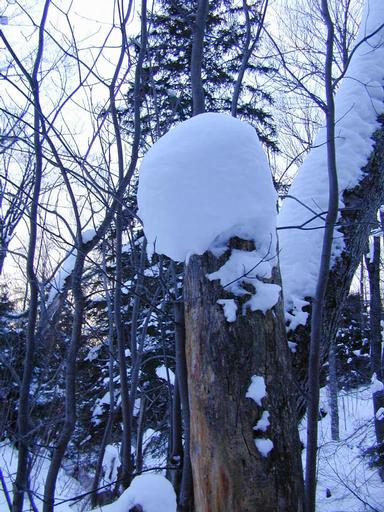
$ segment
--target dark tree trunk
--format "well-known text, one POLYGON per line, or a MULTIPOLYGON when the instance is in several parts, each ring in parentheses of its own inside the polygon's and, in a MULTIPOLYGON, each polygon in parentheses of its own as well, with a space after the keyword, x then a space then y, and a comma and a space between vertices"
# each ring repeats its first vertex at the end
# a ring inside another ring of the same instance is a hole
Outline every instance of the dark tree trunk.
MULTIPOLYGON (((266 315, 259 312, 239 314, 235 322, 229 324, 216 300, 223 298, 224 290, 218 283, 207 280, 207 273, 216 271, 221 262, 210 253, 191 257, 186 268, 184 288, 188 381, 191 417, 191 456, 193 472, 195 500, 195 510, 199 512, 254 512, 259 510, 265 512, 299 512, 303 510, 302 499, 303 491, 299 441, 296 416, 292 402, 292 390, 290 357, 287 344, 281 299, 266 315), (260 406, 245 396, 254 375, 264 377, 267 393, 260 406), (269 438, 273 443, 273 450, 264 457, 255 446, 255 437, 269 438), (268 411, 270 424, 266 432, 253 430, 264 411, 268 411)), ((279 281, 278 272, 275 268, 274 282, 279 281)))
POLYGON ((38 300, 39 288, 38 279, 35 268, 35 264, 39 202, 43 175, 43 150, 40 132, 41 126, 40 92, 38 78, 44 47, 44 32, 50 1, 46 0, 44 6, 39 32, 39 38, 38 49, 32 75, 28 75, 22 68, 25 77, 29 82, 34 101, 33 118, 33 146, 35 153, 35 171, 31 205, 29 215, 30 234, 28 247, 27 266, 27 277, 30 288, 30 299, 22 379, 19 391, 18 413, 17 417, 18 459, 16 476, 13 486, 13 499, 12 512, 23 512, 24 494, 29 488, 29 479, 30 467, 28 462, 30 445, 32 440, 32 428, 30 414, 30 392, 34 368, 33 361, 35 352, 38 311, 38 300))
POLYGON ((175 301, 174 305, 175 325, 175 344, 177 385, 180 399, 184 438, 182 469, 179 496, 179 502, 178 511, 183 512, 187 512, 193 509, 193 493, 192 472, 190 452, 191 436, 190 432, 191 428, 191 420, 187 378, 186 345, 183 303, 179 301, 175 301))
POLYGON ((169 461, 171 465, 175 466, 175 469, 170 470, 169 474, 169 478, 175 490, 176 495, 179 495, 182 472, 183 449, 182 436, 182 421, 180 397, 178 382, 177 371, 176 372, 176 376, 174 384, 174 390, 172 403, 170 447, 170 452, 169 461))
POLYGON ((320 366, 321 344, 323 329, 323 317, 325 302, 325 297, 331 262, 333 239, 338 214, 339 194, 336 158, 335 133, 335 110, 332 71, 334 39, 334 28, 328 6, 328 0, 321 0, 321 12, 327 28, 325 71, 326 115, 327 153, 328 195, 328 203, 319 269, 315 295, 313 299, 312 308, 309 356, 308 363, 308 393, 307 416, 307 442, 305 476, 305 503, 307 512, 315 512, 316 503, 318 428, 320 378, 320 366))
POLYGON ((193 42, 191 60, 191 83, 193 103, 193 115, 197 115, 204 112, 205 108, 204 103, 204 91, 202 79, 202 67, 203 55, 204 39, 206 20, 209 8, 209 0, 199 0, 194 24, 193 35, 193 42))
MULTIPOLYGON (((43 512, 53 512, 55 504, 55 491, 58 474, 69 442, 75 428, 77 407, 76 398, 77 362, 77 357, 81 344, 81 338, 83 321, 84 305, 85 302, 82 287, 82 277, 84 268, 85 254, 79 249, 74 270, 72 276, 72 291, 74 303, 74 311, 71 335, 71 339, 66 356, 65 379, 65 413, 59 436, 54 448, 45 484, 43 512)), ((80 246, 80 232, 78 235, 78 242, 80 246)))
POLYGON ((330 343, 329 360, 329 381, 328 385, 329 389, 329 401, 331 417, 331 437, 333 441, 339 441, 340 437, 339 432, 339 420, 338 397, 338 390, 337 367, 336 340, 337 339, 333 338, 330 343))
MULTIPOLYGON (((382 310, 380 287, 380 236, 375 236, 373 243, 373 253, 370 261, 367 257, 366 263, 369 277, 370 297, 370 346, 371 368, 373 374, 376 374, 376 378, 382 382, 383 378, 382 357, 381 312, 382 310)), ((373 391, 373 400, 376 440, 378 445, 384 443, 384 420, 379 420, 377 414, 380 408, 384 408, 384 390, 373 391)), ((381 472, 383 478, 384 476, 384 467, 381 472)))

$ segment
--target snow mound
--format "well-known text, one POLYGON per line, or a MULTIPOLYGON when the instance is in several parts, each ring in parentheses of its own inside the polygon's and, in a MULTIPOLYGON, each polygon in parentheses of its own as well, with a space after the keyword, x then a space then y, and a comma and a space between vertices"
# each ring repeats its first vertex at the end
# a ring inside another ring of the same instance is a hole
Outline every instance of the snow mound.
POLYGON ((176 495, 170 482, 163 476, 155 474, 145 474, 134 478, 129 488, 125 490, 123 494, 116 501, 109 505, 97 508, 97 512, 127 512, 136 505, 140 505, 144 512, 176 512, 176 495))
MULTIPOLYGON (((384 70, 382 64, 384 60, 384 29, 377 30, 384 22, 384 4, 382 0, 367 0, 360 31, 350 65, 335 97, 336 121, 336 151, 339 186, 340 208, 344 206, 342 199, 343 192, 356 186, 363 177, 362 168, 366 165, 373 148, 372 135, 379 126, 378 115, 384 112, 384 70), (363 39, 376 31, 376 34, 364 41, 363 39)), ((278 219, 281 270, 287 319, 290 323, 290 329, 294 330, 300 324, 305 325, 308 315, 301 309, 308 303, 303 299, 314 296, 320 263, 325 213, 328 208, 328 184, 326 130, 324 125, 319 132, 314 145, 295 178, 289 192, 290 197, 284 200, 278 219)), ((333 265, 344 248, 343 234, 336 230, 334 235, 333 254, 333 265)))
POLYGON ((229 236, 244 231, 248 238, 258 242, 258 249, 266 250, 274 240, 277 197, 273 185, 266 157, 254 129, 248 124, 226 114, 206 113, 191 118, 171 130, 156 142, 144 157, 140 171, 138 195, 139 215, 143 223, 150 253, 164 254, 176 261, 185 261, 191 254, 203 254, 221 234, 226 233, 226 243, 229 236))

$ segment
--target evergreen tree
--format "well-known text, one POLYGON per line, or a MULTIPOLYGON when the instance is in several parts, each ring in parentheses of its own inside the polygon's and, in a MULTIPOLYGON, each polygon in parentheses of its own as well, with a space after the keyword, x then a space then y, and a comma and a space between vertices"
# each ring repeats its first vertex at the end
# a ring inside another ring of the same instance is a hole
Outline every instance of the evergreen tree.
POLYGON ((16 407, 18 392, 18 388, 21 376, 23 356, 22 350, 23 346, 24 334, 23 324, 26 320, 22 319, 17 320, 12 318, 14 311, 14 306, 9 296, 6 285, 1 285, 0 290, 0 441, 6 438, 11 439, 15 439, 16 429, 16 417, 17 411, 16 407))
MULTIPOLYGON (((169 1, 160 0, 156 5, 155 10, 148 15, 149 23, 149 40, 146 60, 143 71, 144 75, 144 85, 142 89, 142 133, 147 143, 151 144, 174 124, 192 116, 192 103, 190 79, 190 68, 194 19, 198 1, 173 0, 169 1)), ((233 2, 226 0, 211 0, 208 14, 204 46, 203 77, 206 111, 230 113, 234 88, 244 54, 247 29, 242 7, 233 6, 233 2)), ((237 115, 254 126, 262 142, 272 149, 276 150, 275 132, 271 117, 265 108, 272 103, 272 96, 258 85, 258 78, 273 71, 269 65, 251 56, 248 62, 247 71, 239 100, 237 115)), ((249 2, 249 32, 252 42, 256 36, 261 19, 261 0, 249 2)), ((132 108, 133 86, 127 95, 128 107, 122 114, 125 125, 131 129, 133 115, 132 108)))

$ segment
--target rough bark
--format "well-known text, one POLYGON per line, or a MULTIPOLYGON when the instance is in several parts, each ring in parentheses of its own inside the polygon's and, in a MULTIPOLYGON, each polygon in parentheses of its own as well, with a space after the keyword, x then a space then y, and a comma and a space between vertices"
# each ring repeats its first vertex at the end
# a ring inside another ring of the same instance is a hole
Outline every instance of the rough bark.
MULTIPOLYGON (((186 268, 184 288, 186 330, 186 348, 191 419, 191 454, 194 484, 195 508, 197 512, 261 511, 265 512, 302 511, 302 476, 299 441, 292 397, 291 367, 286 338, 281 301, 265 315, 260 312, 238 314, 236 322, 228 323, 217 301, 225 295, 223 288, 216 282, 207 281, 206 274, 217 270, 223 257, 219 260, 210 253, 206 253, 202 256, 192 256, 186 268), (267 394, 260 406, 245 396, 253 375, 264 376, 267 394), (266 457, 262 456, 255 445, 255 436, 272 439, 273 449, 266 457), (270 425, 265 433, 252 429, 266 409, 269 413, 270 425)), ((277 269, 273 281, 279 280, 277 269)))
MULTIPOLYGON (((366 244, 371 228, 376 222, 376 212, 384 200, 384 115, 380 119, 382 126, 374 134, 375 145, 368 163, 363 169, 363 177, 359 185, 353 189, 345 191, 343 195, 344 206, 341 211, 340 224, 338 228, 344 235, 345 249, 330 272, 326 292, 323 319, 323 328, 321 354, 320 358, 322 365, 327 360, 330 342, 336 335, 341 316, 343 305, 348 294, 353 277, 366 249, 366 244)), ((305 414, 308 384, 307 377, 309 329, 309 319, 305 327, 300 326, 293 332, 289 334, 289 339, 297 343, 297 350, 293 357, 295 384, 295 389, 299 418, 305 414)))

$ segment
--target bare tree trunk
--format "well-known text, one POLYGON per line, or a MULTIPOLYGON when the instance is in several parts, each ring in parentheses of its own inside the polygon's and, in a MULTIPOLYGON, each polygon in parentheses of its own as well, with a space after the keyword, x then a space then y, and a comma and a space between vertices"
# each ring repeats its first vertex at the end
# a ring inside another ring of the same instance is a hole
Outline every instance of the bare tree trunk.
POLYGON ((191 448, 191 418, 188 391, 187 365, 185 351, 186 350, 185 343, 185 324, 183 303, 179 301, 175 301, 174 307, 175 323, 175 349, 176 355, 177 381, 180 397, 184 437, 183 460, 181 481, 180 485, 179 502, 178 510, 181 512, 186 512, 193 509, 193 488, 192 477, 191 456, 190 452, 191 448))
POLYGON ((184 305, 182 301, 182 297, 178 297, 178 283, 174 263, 171 262, 170 267, 171 277, 173 282, 174 294, 175 348, 176 368, 176 375, 173 410, 174 429, 172 443, 172 452, 177 451, 171 455, 182 454, 182 462, 181 477, 179 487, 178 511, 185 512, 193 509, 193 491, 192 472, 190 452, 190 408, 188 392, 188 379, 187 374, 185 329, 184 305), (181 445, 182 441, 180 427, 181 420, 184 436, 184 446, 181 445), (181 411, 181 419, 179 415, 181 411))
MULTIPOLYGON (((131 448, 132 433, 131 432, 131 409, 125 350, 126 346, 124 338, 123 325, 121 310, 122 306, 122 239, 123 231, 122 204, 117 207, 115 222, 116 232, 116 245, 115 249, 116 255, 115 280, 114 313, 114 323, 116 338, 119 369, 122 418, 122 445, 120 483, 126 489, 130 484, 132 471, 131 448)), ((115 127, 115 132, 117 143, 119 166, 119 181, 123 178, 124 169, 123 164, 123 153, 118 122, 116 109, 114 103, 113 89, 112 88, 110 97, 113 104, 112 114, 115 127)))
MULTIPOLYGON (((383 370, 382 342, 381 325, 381 317, 382 309, 380 289, 380 243, 381 245, 380 236, 374 236, 373 243, 373 254, 370 261, 366 258, 366 265, 368 270, 370 291, 370 357, 372 373, 375 374, 377 379, 382 382, 384 377, 383 370)), ((377 445, 384 444, 384 420, 379 421, 377 414, 380 408, 384 408, 384 388, 373 393, 373 398, 374 416, 376 439, 377 445)), ((382 476, 384 476, 383 469, 382 476)))
POLYGON ((115 413, 115 401, 114 384, 113 380, 114 376, 114 370, 113 368, 115 359, 114 354, 113 319, 113 311, 110 291, 107 277, 106 260, 106 244, 103 240, 102 249, 102 259, 103 285, 107 308, 108 320, 108 337, 109 359, 108 371, 109 381, 109 392, 110 404, 107 423, 106 423, 95 469, 95 473, 92 484, 91 506, 93 508, 97 506, 98 489, 102 470, 102 465, 106 447, 109 442, 111 435, 115 413))
POLYGON ((140 410, 138 420, 137 430, 136 449, 136 473, 139 474, 142 472, 143 466, 143 437, 145 424, 146 402, 146 398, 144 394, 142 394, 140 404, 140 410))
POLYGON ((246 25, 246 37, 243 52, 242 62, 239 70, 234 89, 231 105, 231 113, 233 117, 237 116, 238 103, 241 91, 243 79, 251 56, 260 38, 260 35, 263 27, 269 0, 264 0, 260 7, 261 15, 259 22, 258 29, 252 44, 251 43, 251 23, 249 13, 249 7, 246 0, 243 0, 243 9, 246 25))
POLYGON ((170 471, 170 479, 175 490, 176 495, 179 495, 181 477, 182 475, 181 465, 183 458, 182 429, 182 424, 181 407, 178 380, 178 372, 176 367, 176 372, 174 386, 174 390, 172 404, 171 429, 170 450, 170 455, 169 459, 171 464, 177 467, 170 471))
POLYGON ((50 0, 46 0, 39 29, 39 40, 37 52, 32 74, 30 75, 20 66, 30 84, 34 102, 33 143, 36 159, 33 192, 30 215, 30 232, 27 262, 27 276, 30 289, 30 295, 28 321, 26 337, 26 345, 23 369, 23 375, 20 388, 17 421, 18 443, 18 461, 16 477, 13 488, 14 492, 12 510, 14 512, 22 512, 25 492, 29 487, 29 468, 28 459, 31 429, 29 396, 33 370, 33 359, 35 351, 35 343, 38 308, 39 285, 35 269, 35 257, 37 237, 37 228, 39 201, 42 181, 43 161, 43 156, 41 134, 41 120, 40 97, 38 75, 43 54, 44 44, 44 32, 50 4, 50 0))
MULTIPOLYGON (((85 254, 79 249, 74 270, 72 276, 72 289, 74 304, 74 312, 71 339, 66 357, 65 384, 65 417, 59 438, 55 446, 48 472, 44 492, 44 501, 43 512, 53 512, 54 508, 54 504, 55 490, 57 478, 66 449, 72 435, 76 421, 76 397, 77 355, 81 345, 81 336, 83 320, 84 304, 84 298, 82 288, 82 278, 84 266, 85 254)), ((78 233, 78 242, 80 245, 81 233, 78 233)))
POLYGON ((329 400, 331 419, 331 437, 333 441, 339 441, 339 420, 338 397, 338 390, 337 367, 336 342, 335 337, 331 341, 329 353, 329 380, 328 384, 329 394, 329 400))
POLYGON ((329 13, 327 0, 322 0, 321 7, 327 30, 325 77, 326 103, 327 158, 329 191, 328 208, 322 249, 320 266, 315 295, 312 306, 310 350, 309 355, 308 378, 307 441, 305 489, 306 512, 315 512, 316 498, 316 475, 318 420, 320 376, 320 353, 322 334, 323 314, 326 290, 330 267, 334 228, 336 223, 338 212, 338 184, 336 164, 335 133, 335 115, 332 78, 332 70, 334 35, 334 27, 329 13))
MULTIPOLYGON (((292 396, 290 356, 286 339, 285 325, 281 300, 265 315, 260 312, 249 312, 245 315, 239 314, 235 322, 228 323, 217 300, 223 297, 223 288, 216 282, 207 280, 207 274, 216 270, 221 262, 210 253, 206 253, 202 256, 192 256, 186 267, 184 287, 187 362, 189 395, 191 415, 191 450, 196 512, 207 512, 259 511, 268 512, 299 512, 303 510, 302 493, 302 473, 296 416, 292 396), (265 382, 267 394, 260 406, 245 396, 254 375, 262 376, 265 382), (261 436, 269 438, 273 444, 273 449, 267 456, 263 456, 256 446, 256 439, 261 436), (264 432, 253 429, 267 409, 269 416, 269 425, 264 432)), ((275 268, 272 282, 279 282, 279 273, 275 268)))
POLYGON ((191 63, 191 80, 193 104, 193 115, 203 113, 205 109, 204 104, 204 92, 201 72, 202 68, 203 53, 204 39, 206 20, 209 8, 209 4, 208 0, 199 0, 194 24, 191 63))
POLYGON ((363 332, 366 328, 366 303, 365 282, 364 259, 364 257, 361 258, 360 269, 360 315, 361 331, 363 332))

